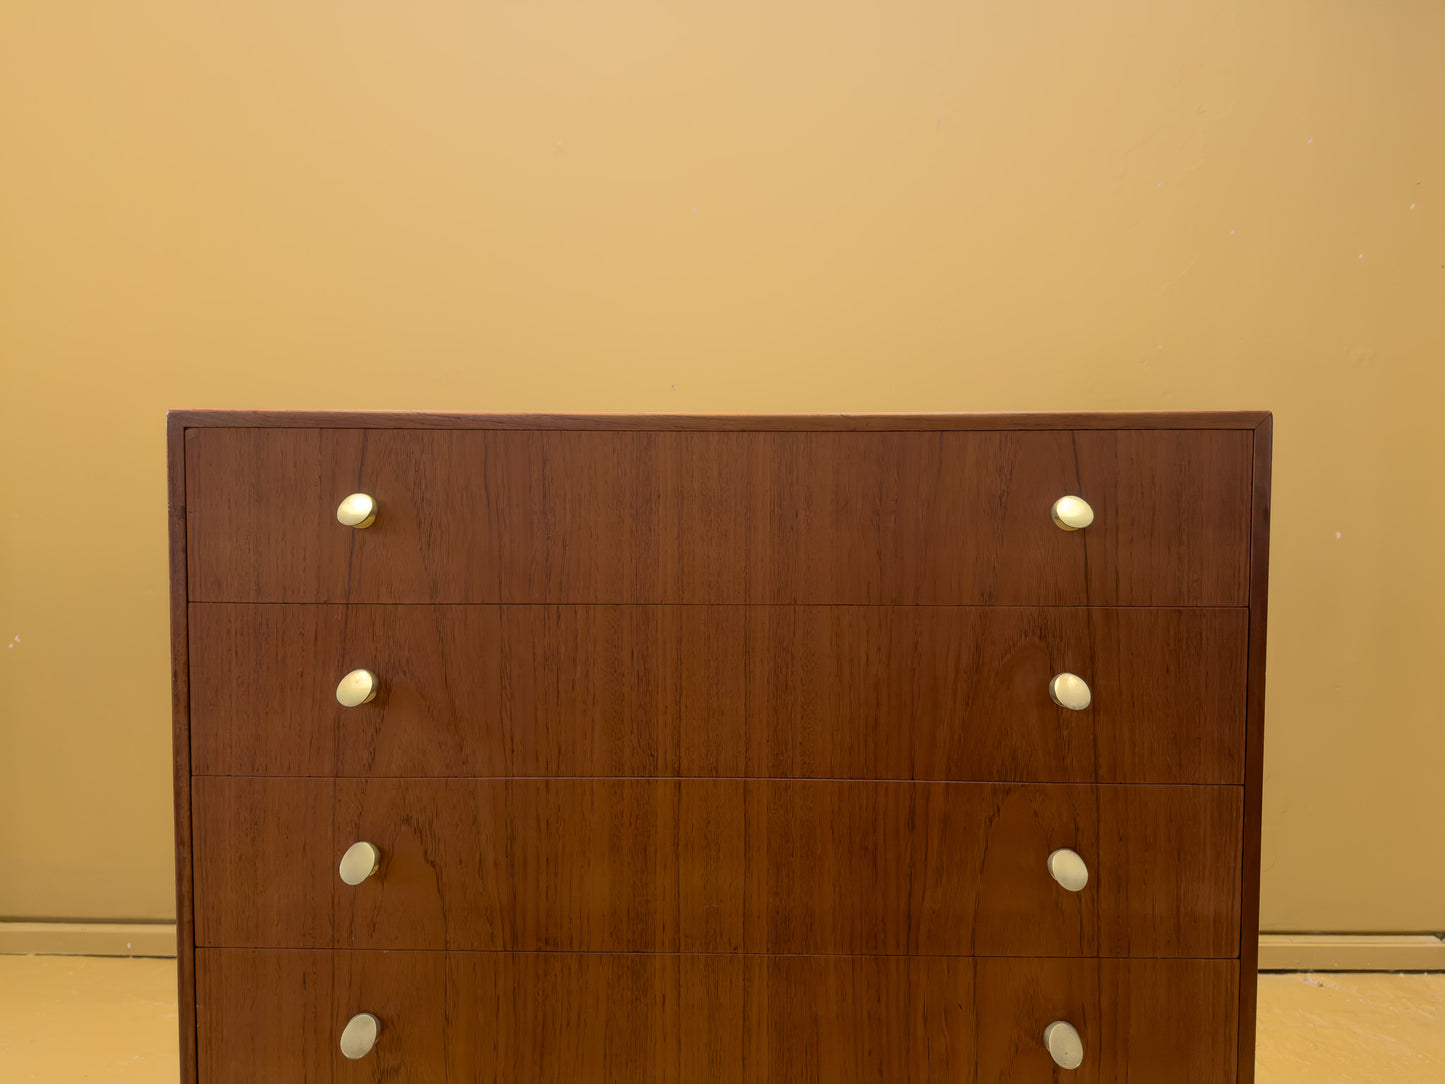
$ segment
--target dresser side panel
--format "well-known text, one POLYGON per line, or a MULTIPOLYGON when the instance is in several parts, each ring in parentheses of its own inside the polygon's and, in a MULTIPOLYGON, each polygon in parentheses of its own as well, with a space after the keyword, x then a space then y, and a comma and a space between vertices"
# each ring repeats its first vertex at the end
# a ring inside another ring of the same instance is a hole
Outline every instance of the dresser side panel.
POLYGON ((1253 1084, 1256 1034, 1264 732, 1269 543, 1272 460, 1272 415, 1266 415, 1254 431, 1250 565, 1249 646, 1246 722, 1246 774, 1243 839, 1243 869, 1241 902, 1240 1015, 1238 1032, 1239 1084, 1253 1084))
POLYGON ((192 886, 191 769, 189 721, 189 663, 187 617, 187 539, 185 457, 185 426, 179 413, 167 414, 168 540, 172 707, 173 779, 178 986, 178 1016, 181 1084, 195 1084, 197 1078, 193 909, 192 886))

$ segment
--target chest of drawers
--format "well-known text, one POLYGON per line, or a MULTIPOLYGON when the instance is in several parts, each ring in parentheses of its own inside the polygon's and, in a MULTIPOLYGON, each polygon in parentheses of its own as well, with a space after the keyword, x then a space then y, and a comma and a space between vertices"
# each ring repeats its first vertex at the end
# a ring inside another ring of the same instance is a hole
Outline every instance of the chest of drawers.
POLYGON ((172 412, 169 445, 182 1072, 187 1084, 385 1081, 517 1084, 987 1084, 1252 1081, 1271 421, 1266 413, 734 417, 172 412))

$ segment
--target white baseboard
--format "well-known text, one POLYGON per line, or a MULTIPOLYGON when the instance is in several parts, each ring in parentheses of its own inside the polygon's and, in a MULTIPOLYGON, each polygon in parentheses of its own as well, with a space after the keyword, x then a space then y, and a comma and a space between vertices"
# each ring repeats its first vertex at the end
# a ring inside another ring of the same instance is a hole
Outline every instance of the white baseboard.
MULTIPOLYGON (((1367 935, 1265 934, 1260 937, 1259 964, 1260 970, 1297 971, 1404 971, 1445 970, 1445 939, 1430 935, 1367 935)), ((171 924, 48 923, 0 922, 0 954, 174 957, 176 953, 176 928, 171 924)))
POLYGON ((1336 935, 1314 934, 1264 934, 1260 936, 1259 969, 1286 971, 1412 971, 1445 970, 1445 940, 1433 935, 1336 935))
POLYGON ((0 922, 0 954, 27 955, 72 955, 172 957, 176 956, 176 928, 174 924, 52 923, 20 922, 0 922))

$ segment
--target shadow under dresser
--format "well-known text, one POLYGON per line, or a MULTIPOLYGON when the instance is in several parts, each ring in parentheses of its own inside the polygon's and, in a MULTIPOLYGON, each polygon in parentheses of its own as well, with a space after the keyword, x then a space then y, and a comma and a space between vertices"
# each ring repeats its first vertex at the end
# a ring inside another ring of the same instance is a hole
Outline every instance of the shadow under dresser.
POLYGON ((1265 413, 691 416, 182 411, 168 415, 182 1068, 185 1084, 406 1081, 410 1084, 1032 1084, 1251 1084, 1253 1057, 1271 418, 1265 413))

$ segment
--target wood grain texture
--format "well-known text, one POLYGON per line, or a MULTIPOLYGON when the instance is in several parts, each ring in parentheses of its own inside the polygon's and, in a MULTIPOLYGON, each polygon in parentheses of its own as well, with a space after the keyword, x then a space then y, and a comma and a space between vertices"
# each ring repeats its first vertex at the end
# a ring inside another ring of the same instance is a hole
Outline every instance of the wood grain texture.
POLYGON ((1112 783, 1243 783, 1244 774, 1243 709, 1245 689, 1247 630, 1242 610, 1093 609, 1088 610, 1089 680, 1095 698, 1088 711, 1094 715, 1097 781, 1112 783))
POLYGON ((221 947, 315 947, 550 951, 1072 956, 1104 955, 1234 957, 1238 951, 1240 788, 765 781, 204 779, 196 779, 198 943, 221 947), (364 839, 382 849, 383 867, 360 887, 341 884, 335 868, 345 847, 364 839), (1048 877, 1047 856, 1063 846, 1083 854, 1092 876, 1084 892, 1070 894, 1048 877))
POLYGON ((526 951, 738 951, 742 946, 743 810, 740 782, 560 781, 337 782, 338 849, 359 838, 376 843, 388 859, 374 879, 354 888, 336 884, 337 945, 363 947, 516 949, 526 951))
POLYGON ((1099 951, 1104 956, 1144 956, 1235 957, 1240 947, 1239 893, 1240 889, 1244 793, 1241 787, 1099 787, 1098 792, 1098 877, 1099 951))
POLYGON ((196 601, 276 602, 732 603, 1242 605, 1246 603, 1250 432, 1241 430, 868 433, 581 432, 231 428, 187 431, 190 597, 196 601), (1091 501, 1098 518, 1084 531, 1059 531, 1047 513, 1054 499, 1074 491, 1091 501), (374 525, 358 532, 334 522, 337 501, 354 490, 374 494, 381 510, 374 525))
POLYGON ((332 1084, 368 1084, 393 1081, 408 1084, 444 1084, 447 1080, 465 1081, 448 1073, 442 1055, 454 1033, 447 989, 448 960, 443 953, 341 953, 334 955, 332 996, 330 1000, 328 1050, 332 1084), (339 1038, 350 1017, 364 1010, 381 1020, 381 1034, 374 1050, 363 1059, 350 1060, 339 1054, 339 1038))
POLYGON ((1238 784, 1243 780, 1246 611, 1239 609, 894 607, 262 605, 204 603, 191 605, 194 762, 198 774, 730 777, 932 779, 1238 784), (374 670, 384 682, 376 701, 350 710, 334 702, 335 681, 358 665, 374 670), (1083 675, 1095 694, 1090 709, 1076 713, 1056 706, 1047 693, 1049 678, 1063 670, 1083 675))
POLYGON ((904 955, 1095 955, 1097 892, 1067 893, 1047 875, 1047 857, 1053 850, 1068 846, 1091 859, 1096 850, 1095 796, 1088 787, 824 782, 755 782, 747 788, 747 949, 777 953, 850 953, 904 955))
POLYGON ((1266 413, 732 417, 201 411, 168 416, 182 1080, 748 1082, 1057 1081, 1039 1037, 1050 1019, 1069 1018, 1084 1033, 1087 1060, 1071 1081, 1253 1081, 1271 422, 1266 413), (371 1058, 347 1063, 335 1049, 344 1020, 364 1007, 384 1018, 383 1041, 371 1058), (383 869, 360 887, 341 885, 335 862, 356 837, 383 847, 383 869), (1085 854, 1092 880, 1074 897, 1048 879, 1042 857, 1061 844, 1085 854), (384 676, 377 701, 347 712, 331 696, 339 674, 364 664, 384 676), (1047 677, 1061 668, 1085 675, 1095 694, 1087 712, 1065 713, 1047 701, 1047 677), (334 523, 336 501, 356 489, 377 494, 383 516, 360 533, 334 523), (1065 491, 1087 497, 1097 521, 1081 533, 1056 530, 1047 506, 1065 491), (947 780, 1055 780, 1046 786, 947 780))
POLYGON ((179 1054, 181 1084, 196 1084, 197 1072, 192 862, 190 709, 186 497, 184 424, 175 413, 167 415, 168 525, 168 553, 172 711, 173 790, 175 844, 179 1054))
POLYGON ((199 943, 220 946, 524 950, 733 952, 742 949, 743 809, 742 783, 591 780, 528 782, 197 778, 199 943), (384 857, 380 870, 360 886, 346 886, 337 876, 339 857, 351 843, 364 840, 379 846, 384 857))
POLYGON ((333 943, 332 882, 336 881, 339 858, 333 830, 334 793, 331 783, 301 783, 288 779, 228 779, 196 778, 193 782, 195 857, 195 944, 292 947, 329 946, 333 943))
POLYGON ((520 955, 455 953, 447 955, 448 1011, 447 1080, 504 1084, 523 1080, 540 1084, 717 1081, 739 1080, 743 985, 737 959, 718 956, 525 954, 520 955))
MULTIPOLYGON (((262 1081, 329 1084, 336 1062, 343 1060, 338 1049, 340 1030, 332 1027, 334 998, 333 975, 336 954, 326 951, 220 951, 202 948, 196 950, 195 1010, 197 1015, 199 1079, 203 1084, 247 1084, 262 1081)), ((427 992, 416 990, 418 1008, 427 992)))
POLYGON ((1076 1024, 1085 1045, 1085 1063, 1067 1078, 1092 1084, 1229 1084, 1234 1078, 1237 961, 1124 961, 672 955, 316 952, 204 949, 198 955, 203 982, 202 1045, 206 1081, 228 1084, 261 1080, 373 1082, 403 1079, 421 1084, 531 1084, 893 1084, 900 1080, 995 1084, 1044 1084, 1062 1079, 1042 1044, 1043 1029, 1056 1018, 1076 1024), (358 1011, 371 1011, 383 1022, 377 1046, 369 1057, 348 1064, 335 1044, 345 1020, 358 1011))
POLYGON ((1240 1028, 1238 1013, 1239 970, 1236 961, 1199 961, 1176 967, 1143 960, 1100 960, 1100 1036, 1101 1080, 1130 1084, 1140 1081, 1174 1084, 1211 1084, 1254 1079, 1252 1063, 1247 1076, 1236 1073, 1240 1028), (1110 1075, 1109 1067, 1128 1065, 1129 1073, 1110 1075), (1160 1012, 1167 1007, 1167 1019, 1160 1012))
POLYGON ((1239 1084, 1252 1084, 1254 1077, 1261 858, 1261 834, 1265 711, 1266 642, 1272 466, 1272 415, 1265 415, 1253 433, 1253 475, 1251 515, 1249 642, 1247 697, 1246 780, 1244 813, 1241 912, 1241 958, 1239 1016, 1239 1084))
POLYGON ((748 775, 767 777, 1217 783, 1242 782, 1245 614, 1233 609, 1093 609, 1004 607, 760 607, 749 609, 747 673, 748 775), (1047 694, 1050 678, 1065 671, 1084 676, 1094 700, 1082 713, 1058 707, 1047 694))
POLYGON ((193 607, 195 771, 205 774, 588 776, 738 776, 744 772, 744 612, 741 608, 669 607, 312 606, 199 604, 193 607), (334 685, 344 673, 363 666, 378 674, 383 686, 373 702, 348 710, 335 702, 334 685))
POLYGON ((417 411, 206 410, 194 409, 169 412, 185 427, 365 428, 642 431, 1000 431, 1075 429, 1252 429, 1268 416, 1264 411, 1147 411, 967 413, 729 414, 602 413, 580 414, 516 413, 493 414, 417 411))
POLYGON ((1086 536, 1088 600, 1092 605, 1112 600, 1125 605, 1169 605, 1245 604, 1248 597, 1249 492, 1251 440, 1246 433, 1194 433, 1183 439, 1169 439, 1147 432, 1117 430, 1073 433, 1080 490, 1096 511, 1095 523, 1078 533, 1086 536))

